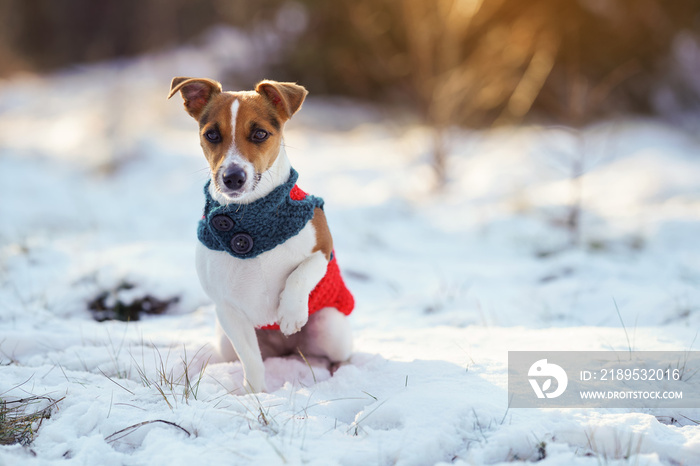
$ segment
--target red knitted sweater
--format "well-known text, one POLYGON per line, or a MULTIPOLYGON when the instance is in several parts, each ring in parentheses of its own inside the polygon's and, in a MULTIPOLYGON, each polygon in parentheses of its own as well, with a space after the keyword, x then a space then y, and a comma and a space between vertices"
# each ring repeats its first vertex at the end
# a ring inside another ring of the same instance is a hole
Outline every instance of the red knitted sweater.
MULTIPOLYGON (((310 315, 326 307, 332 307, 347 315, 351 313, 354 307, 354 298, 346 286, 343 280, 335 256, 333 251, 325 275, 311 292, 309 296, 309 315, 310 315)), ((295 185, 290 193, 291 200, 301 200, 305 198, 307 194, 295 185)), ((271 324, 260 328, 267 330, 279 330, 279 324, 271 324)))

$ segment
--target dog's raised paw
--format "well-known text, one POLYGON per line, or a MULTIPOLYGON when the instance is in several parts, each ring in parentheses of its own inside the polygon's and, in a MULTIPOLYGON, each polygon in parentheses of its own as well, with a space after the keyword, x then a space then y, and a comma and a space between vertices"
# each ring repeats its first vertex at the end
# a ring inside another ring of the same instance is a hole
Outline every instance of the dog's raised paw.
POLYGON ((279 326, 282 333, 287 336, 291 335, 297 332, 307 323, 308 319, 308 312, 302 313, 281 315, 279 319, 279 326))

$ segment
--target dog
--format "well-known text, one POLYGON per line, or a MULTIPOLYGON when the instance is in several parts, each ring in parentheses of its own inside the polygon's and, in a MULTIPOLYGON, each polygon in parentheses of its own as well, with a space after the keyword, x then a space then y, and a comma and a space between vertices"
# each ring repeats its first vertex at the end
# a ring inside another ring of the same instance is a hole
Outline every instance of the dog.
POLYGON ((258 83, 254 91, 224 92, 220 83, 211 79, 176 77, 172 79, 168 99, 180 91, 186 112, 198 122, 200 143, 212 174, 204 189, 205 199, 204 214, 199 222, 196 267, 201 285, 216 307, 219 352, 225 360, 240 360, 244 374, 243 389, 249 393, 266 391, 264 358, 301 352, 302 356, 325 357, 333 363, 345 362, 352 353, 352 338, 350 325, 346 317, 354 308, 354 301, 340 274, 333 248, 333 242, 324 212, 322 199, 305 193, 296 184, 298 174, 292 167, 285 150, 283 139, 283 126, 301 107, 307 95, 306 89, 298 84, 265 80, 258 83))

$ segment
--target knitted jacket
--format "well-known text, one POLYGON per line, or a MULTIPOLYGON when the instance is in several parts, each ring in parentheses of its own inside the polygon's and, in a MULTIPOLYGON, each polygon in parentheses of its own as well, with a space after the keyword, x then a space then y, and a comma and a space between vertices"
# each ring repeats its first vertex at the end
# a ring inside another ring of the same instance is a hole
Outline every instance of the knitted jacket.
MULTIPOLYGON (((287 182, 279 186, 266 196, 249 204, 232 204, 222 205, 212 198, 209 192, 210 181, 204 186, 205 200, 204 214, 198 225, 198 239, 209 249, 226 252, 239 259, 253 258, 283 243, 300 232, 313 217, 315 208, 323 208, 324 203, 322 198, 307 194, 295 185, 299 174, 292 168, 287 182)), ((354 308, 354 299, 343 280, 333 251, 325 275, 309 295, 309 315, 325 307, 333 307, 348 316, 354 308)), ((262 327, 264 329, 280 329, 276 323, 262 327)))

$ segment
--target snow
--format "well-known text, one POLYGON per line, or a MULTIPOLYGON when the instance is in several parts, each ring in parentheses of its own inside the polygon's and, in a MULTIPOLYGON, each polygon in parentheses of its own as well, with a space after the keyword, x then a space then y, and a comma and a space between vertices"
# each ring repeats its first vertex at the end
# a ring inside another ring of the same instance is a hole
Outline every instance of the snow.
POLYGON ((208 175, 192 122, 176 99, 165 101, 172 75, 216 76, 249 59, 241 35, 221 30, 211 35, 209 45, 37 77, 29 75, 0 83, 0 331, 0 397, 10 400, 38 394, 61 400, 30 446, 0 446, 0 465, 119 464, 496 464, 539 460, 542 465, 645 464, 697 464, 700 460, 700 410, 507 409, 507 352, 511 350, 628 350, 616 304, 634 350, 695 350, 700 313, 700 139, 656 120, 606 121, 578 132, 563 128, 526 127, 451 132, 450 184, 443 193, 433 193, 429 130, 387 112, 351 103, 311 97, 286 129, 286 147, 304 190, 324 197, 339 263, 358 304, 350 319, 355 333, 355 354, 332 375, 326 361, 276 357, 266 361, 268 393, 242 394, 240 364, 220 361, 212 354, 214 310, 199 286, 193 263, 195 231, 202 207, 202 187, 208 175), (95 322, 86 303, 105 291, 124 301, 147 296, 180 299, 165 314, 128 322, 95 322), (560 225, 572 197, 571 166, 583 163, 581 244, 569 248, 570 234, 560 225))

